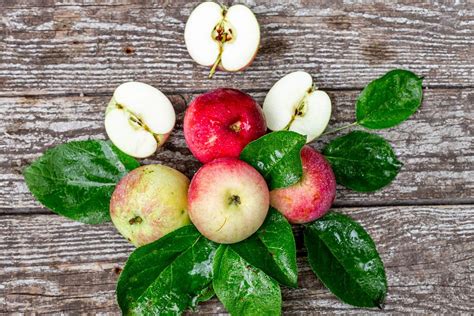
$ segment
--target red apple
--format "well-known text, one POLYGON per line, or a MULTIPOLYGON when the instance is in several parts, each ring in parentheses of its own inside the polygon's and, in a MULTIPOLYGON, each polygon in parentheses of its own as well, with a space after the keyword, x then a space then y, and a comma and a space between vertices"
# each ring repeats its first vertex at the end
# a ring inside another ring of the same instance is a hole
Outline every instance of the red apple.
POLYGON ((245 239, 257 231, 264 221, 269 208, 269 192, 266 182, 259 172, 246 163, 234 158, 221 158, 206 164, 198 170, 191 182, 188 193, 188 211, 192 222, 201 233, 210 240, 220 243, 234 243, 245 239))
POLYGON ((185 114, 184 123, 184 134, 186 142, 191 151, 196 158, 204 163, 211 161, 217 158, 229 157, 238 158, 243 148, 250 142, 264 135, 266 131, 266 125, 263 113, 261 108, 251 96, 236 89, 223 88, 211 91, 198 96, 190 104, 185 114))
POLYGON ((304 146, 301 151, 301 155, 303 171, 303 175, 299 182, 289 187, 272 190, 270 194, 271 205, 279 211, 292 223, 298 224, 310 222, 323 216, 330 208, 335 198, 336 192, 336 182, 334 174, 330 165, 324 157, 324 156, 309 146, 304 146))

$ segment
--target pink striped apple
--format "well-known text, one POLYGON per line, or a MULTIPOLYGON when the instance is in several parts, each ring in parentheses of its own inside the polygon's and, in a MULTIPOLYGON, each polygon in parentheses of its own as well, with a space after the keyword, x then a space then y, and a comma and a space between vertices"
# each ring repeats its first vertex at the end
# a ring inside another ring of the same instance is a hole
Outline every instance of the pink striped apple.
POLYGON ((266 182, 259 172, 246 163, 234 158, 221 158, 206 164, 200 168, 193 178, 190 185, 188 195, 189 214, 192 222, 203 235, 213 241, 227 244, 242 241, 257 231, 264 221, 269 208, 269 192, 266 182))

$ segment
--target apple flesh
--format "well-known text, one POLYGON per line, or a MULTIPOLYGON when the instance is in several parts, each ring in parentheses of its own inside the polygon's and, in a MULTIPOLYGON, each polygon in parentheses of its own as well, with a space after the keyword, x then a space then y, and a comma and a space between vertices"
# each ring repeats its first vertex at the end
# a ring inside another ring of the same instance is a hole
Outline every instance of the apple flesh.
POLYGON ((253 167, 242 161, 232 158, 222 158, 209 163, 200 168, 193 178, 190 185, 188 195, 189 215, 193 224, 207 238, 218 243, 235 243, 245 239, 257 231, 264 221, 269 208, 269 193, 267 185, 263 177, 253 167))
POLYGON ((273 131, 280 130, 290 130, 301 134, 307 136, 307 142, 310 142, 320 136, 324 131, 329 121, 331 114, 331 101, 328 95, 323 91, 314 89, 311 76, 307 72, 298 71, 288 74, 275 83, 267 95, 264 101, 263 108, 268 128, 273 131))
POLYGON ((330 208, 335 198, 336 192, 336 182, 334 174, 330 165, 320 153, 308 146, 304 146, 301 151, 301 155, 303 171, 303 175, 299 182, 289 187, 272 190, 270 196, 271 205, 285 216, 291 223, 298 224, 307 223, 315 220, 323 216, 330 208))
POLYGON ((185 29, 185 41, 188 51, 191 56, 198 64, 211 67, 209 76, 211 78, 217 68, 227 71, 239 71, 250 65, 256 55, 260 41, 260 29, 259 24, 252 11, 245 6, 240 4, 232 6, 228 9, 214 2, 209 2, 202 3, 196 7, 188 18, 185 29))
POLYGON ((167 97, 157 89, 144 83, 138 82, 128 82, 121 85, 116 89, 112 98, 107 108, 105 118, 105 128, 108 136, 114 145, 127 154, 137 158, 144 158, 153 154, 166 140, 174 127, 175 121, 175 112, 171 103, 167 97))
POLYGON ((189 185, 189 180, 184 174, 167 166, 155 164, 140 167, 127 174, 117 185, 110 201, 110 215, 113 223, 119 232, 133 244, 138 247, 154 241, 174 230, 190 223, 187 208, 187 192, 189 185))
POLYGON ((185 114, 183 127, 185 139, 189 148, 195 157, 202 162, 205 163, 217 158, 230 157, 238 158, 243 148, 250 142, 264 135, 266 131, 265 119, 260 107, 252 97, 238 90, 225 88, 211 91, 198 96, 190 104, 185 114))

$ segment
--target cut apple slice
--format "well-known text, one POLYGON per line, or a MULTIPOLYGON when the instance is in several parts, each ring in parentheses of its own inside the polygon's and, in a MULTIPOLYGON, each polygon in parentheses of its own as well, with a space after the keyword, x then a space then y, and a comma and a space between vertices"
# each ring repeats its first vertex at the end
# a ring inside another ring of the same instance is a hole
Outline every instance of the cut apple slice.
POLYGON ((188 19, 185 29, 185 41, 188 51, 191 56, 198 64, 212 67, 209 76, 211 78, 217 68, 228 71, 239 71, 250 65, 254 58, 258 49, 260 41, 260 29, 259 24, 252 11, 244 5, 234 5, 228 9, 214 2, 204 2, 195 8, 188 19))
POLYGON ((230 25, 229 27, 232 37, 231 41, 226 41, 223 46, 221 65, 224 70, 231 71, 238 71, 248 66, 253 60, 259 47, 260 37, 260 30, 258 22, 253 13, 250 9, 243 5, 234 5, 227 10, 226 19, 230 25))
POLYGON ((199 64, 205 66, 212 66, 218 58, 220 49, 220 43, 212 37, 214 30, 223 18, 223 9, 219 4, 212 2, 204 2, 197 6, 193 11, 189 17, 185 27, 185 42, 189 53, 193 60, 199 64))
POLYGON ((296 71, 285 76, 275 83, 268 93, 264 101, 263 110, 268 128, 273 131, 280 130, 290 130, 301 134, 307 136, 307 142, 310 142, 320 136, 324 131, 329 121, 331 114, 331 101, 328 95, 324 91, 318 90, 313 86, 313 82, 311 77, 308 73, 301 71, 296 71))
POLYGON ((128 82, 121 85, 116 89, 112 98, 107 108, 105 118, 105 128, 108 136, 113 143, 122 151, 131 156, 138 158, 144 158, 153 154, 166 140, 173 128, 175 123, 175 114, 173 106, 167 97, 157 89, 149 85, 139 82, 128 82))

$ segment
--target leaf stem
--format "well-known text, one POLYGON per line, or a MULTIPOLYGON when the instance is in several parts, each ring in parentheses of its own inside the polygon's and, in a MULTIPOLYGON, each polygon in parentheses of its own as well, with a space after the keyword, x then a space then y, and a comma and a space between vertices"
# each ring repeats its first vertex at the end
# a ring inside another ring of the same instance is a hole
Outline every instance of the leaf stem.
POLYGON ((345 125, 343 126, 332 130, 324 133, 320 136, 322 136, 334 133, 351 127, 359 125, 358 124, 357 120, 356 122, 350 123, 352 124, 345 125))

